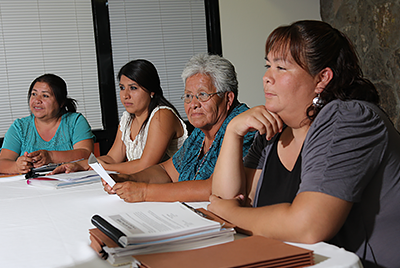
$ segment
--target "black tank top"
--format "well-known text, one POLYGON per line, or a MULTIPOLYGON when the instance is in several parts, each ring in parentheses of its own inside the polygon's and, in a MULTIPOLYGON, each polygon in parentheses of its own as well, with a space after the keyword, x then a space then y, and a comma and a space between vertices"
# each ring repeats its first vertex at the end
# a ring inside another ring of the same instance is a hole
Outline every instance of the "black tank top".
POLYGON ((277 145, 280 137, 277 137, 269 155, 266 163, 264 175, 259 195, 257 205, 258 207, 280 203, 291 203, 295 197, 299 188, 301 172, 301 152, 300 152, 294 167, 292 171, 288 171, 280 160, 277 151, 277 145))

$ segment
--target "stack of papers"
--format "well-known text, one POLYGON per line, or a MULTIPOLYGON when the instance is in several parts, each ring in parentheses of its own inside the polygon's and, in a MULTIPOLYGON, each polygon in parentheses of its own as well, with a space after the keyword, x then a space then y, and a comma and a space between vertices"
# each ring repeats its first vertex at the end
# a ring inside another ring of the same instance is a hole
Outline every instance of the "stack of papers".
POLYGON ((210 247, 180 252, 161 253, 142 255, 135 255, 136 262, 134 263, 136 267, 145 268, 169 268, 182 267, 201 268, 205 267, 210 268, 218 268, 222 267, 229 268, 280 267, 306 267, 314 264, 313 255, 313 251, 293 246, 280 241, 259 236, 251 236, 227 243, 210 247))
POLYGON ((92 246, 97 252, 100 247, 105 251, 107 260, 113 265, 118 265, 135 262, 135 259, 131 256, 141 254, 167 252, 195 249, 228 242, 233 241, 234 237, 235 231, 232 225, 226 224, 201 216, 179 202, 170 203, 156 204, 145 209, 135 206, 131 212, 107 216, 94 215, 91 222, 97 227, 89 230, 92 246))
POLYGON ((70 173, 64 173, 53 175, 49 175, 33 178, 27 179, 27 184, 33 186, 44 187, 56 189, 75 186, 93 183, 102 181, 100 177, 93 169, 88 171, 82 171, 70 173))

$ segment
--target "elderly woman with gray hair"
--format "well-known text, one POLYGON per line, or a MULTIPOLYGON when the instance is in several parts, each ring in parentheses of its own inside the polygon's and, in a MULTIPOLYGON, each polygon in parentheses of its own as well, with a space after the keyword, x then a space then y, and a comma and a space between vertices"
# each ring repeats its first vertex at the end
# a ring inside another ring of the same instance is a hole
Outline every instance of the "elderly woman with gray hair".
MULTIPOLYGON (((238 84, 234 66, 226 59, 216 55, 200 54, 192 57, 186 65, 181 75, 185 85, 184 93, 181 98, 184 102, 185 111, 190 122, 195 128, 183 145, 169 160, 153 166, 134 174, 112 174, 113 178, 117 183, 112 188, 103 181, 105 190, 111 194, 116 194, 122 199, 128 202, 159 201, 207 201, 211 193, 211 178, 222 143, 227 125, 237 115, 249 109, 245 104, 240 104, 237 98, 238 92, 238 84)), ((250 132, 244 137, 243 150, 243 155, 246 154, 254 138, 254 132, 250 132)))

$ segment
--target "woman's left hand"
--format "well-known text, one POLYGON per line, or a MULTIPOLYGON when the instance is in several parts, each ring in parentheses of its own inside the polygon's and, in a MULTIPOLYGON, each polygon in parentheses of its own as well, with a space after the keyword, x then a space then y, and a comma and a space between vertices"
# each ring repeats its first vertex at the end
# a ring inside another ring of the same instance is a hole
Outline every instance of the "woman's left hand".
POLYGON ((142 202, 146 201, 146 192, 148 184, 139 182, 126 181, 127 182, 117 183, 113 186, 113 191, 122 199, 126 202, 142 202))
POLYGON ((45 150, 39 150, 28 154, 28 156, 32 158, 34 167, 38 167, 51 163, 52 161, 51 155, 49 151, 45 150))
POLYGON ((223 199, 215 195, 211 195, 209 198, 210 203, 207 207, 207 210, 209 210, 217 215, 222 216, 220 217, 225 218, 224 216, 224 212, 228 212, 228 214, 232 213, 232 211, 236 208, 241 207, 244 201, 244 197, 243 195, 239 195, 233 199, 223 199))

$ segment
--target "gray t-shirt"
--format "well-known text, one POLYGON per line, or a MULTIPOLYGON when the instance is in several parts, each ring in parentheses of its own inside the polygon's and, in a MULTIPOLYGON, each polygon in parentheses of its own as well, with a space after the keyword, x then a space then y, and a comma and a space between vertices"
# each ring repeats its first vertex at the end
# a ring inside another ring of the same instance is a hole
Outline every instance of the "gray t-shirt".
MULTIPOLYGON (((324 193, 354 203, 352 209, 340 231, 330 242, 355 253, 361 258, 365 267, 374 267, 375 260, 378 265, 385 267, 397 267, 400 262, 400 156, 400 135, 385 114, 377 106, 361 101, 345 101, 335 100, 326 105, 320 112, 312 124, 305 140, 302 153, 302 171, 299 192, 311 191, 324 193)), ((252 150, 248 153, 252 160, 245 165, 252 168, 258 159, 251 155, 252 150)), ((269 145, 261 154, 263 159, 268 153, 269 145)))

